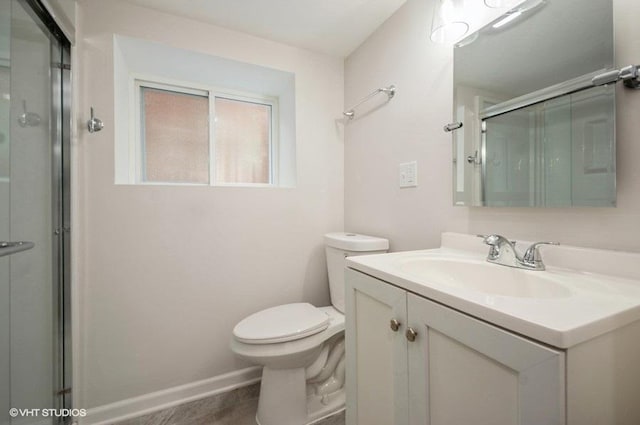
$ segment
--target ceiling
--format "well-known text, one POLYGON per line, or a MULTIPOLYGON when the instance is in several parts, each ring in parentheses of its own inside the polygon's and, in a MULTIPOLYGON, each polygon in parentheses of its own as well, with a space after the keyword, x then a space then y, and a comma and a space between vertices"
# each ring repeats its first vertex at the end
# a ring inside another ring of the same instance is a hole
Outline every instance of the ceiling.
POLYGON ((171 0, 126 0, 130 3, 247 33, 264 38, 303 48, 338 56, 347 56, 356 48, 403 4, 406 0, 233 0, 191 0, 187 2, 171 0))

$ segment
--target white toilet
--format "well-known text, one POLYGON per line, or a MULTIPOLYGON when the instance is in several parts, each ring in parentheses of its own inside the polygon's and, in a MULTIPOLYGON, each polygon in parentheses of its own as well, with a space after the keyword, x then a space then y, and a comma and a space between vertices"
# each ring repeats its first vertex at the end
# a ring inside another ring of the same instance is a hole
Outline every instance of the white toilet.
POLYGON ((345 400, 344 386, 345 372, 344 347, 344 259, 348 256, 382 253, 388 251, 388 240, 374 237, 350 233, 329 233, 324 236, 332 306, 324 307, 315 307, 307 303, 285 304, 257 312, 238 323, 234 329, 231 349, 236 355, 253 363, 264 366, 256 420, 259 425, 307 425, 344 408, 345 400))

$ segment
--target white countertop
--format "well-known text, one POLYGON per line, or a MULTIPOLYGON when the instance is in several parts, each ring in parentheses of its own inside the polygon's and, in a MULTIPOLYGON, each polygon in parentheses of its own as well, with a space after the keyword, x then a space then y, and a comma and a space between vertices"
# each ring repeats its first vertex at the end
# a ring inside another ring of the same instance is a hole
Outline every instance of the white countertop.
POLYGON ((489 263, 485 261, 488 248, 481 239, 468 235, 445 233, 442 239, 442 246, 436 249, 351 257, 347 258, 347 267, 357 270, 500 327, 559 348, 568 348, 631 323, 640 319, 640 254, 564 246, 551 246, 541 251, 547 267, 547 271, 527 271, 489 263), (525 297, 493 294, 473 289, 472 284, 464 287, 447 284, 445 279, 429 279, 406 270, 401 265, 424 259, 461 261, 483 267, 499 267, 507 270, 499 272, 513 277, 513 285, 521 284, 531 274, 544 273, 546 279, 553 283, 553 296, 547 296, 525 297))

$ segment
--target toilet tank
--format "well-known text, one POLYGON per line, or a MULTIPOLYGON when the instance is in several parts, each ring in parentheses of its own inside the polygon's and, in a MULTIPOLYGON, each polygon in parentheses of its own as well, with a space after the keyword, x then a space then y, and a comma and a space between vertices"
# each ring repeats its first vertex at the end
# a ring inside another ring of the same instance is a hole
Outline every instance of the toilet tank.
POLYGON ((330 293, 332 305, 343 314, 345 309, 345 295, 344 278, 345 258, 350 256, 376 254, 388 252, 389 244, 387 239, 352 233, 329 233, 324 236, 329 280, 330 293))

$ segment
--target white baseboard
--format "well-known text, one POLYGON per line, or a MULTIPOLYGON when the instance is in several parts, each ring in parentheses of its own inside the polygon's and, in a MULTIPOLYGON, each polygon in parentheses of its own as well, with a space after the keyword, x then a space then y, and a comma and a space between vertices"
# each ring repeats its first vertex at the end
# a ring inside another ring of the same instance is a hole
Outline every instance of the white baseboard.
POLYGON ((76 419, 79 425, 105 425, 173 407, 181 404, 215 395, 258 382, 261 376, 261 367, 251 367, 207 379, 132 398, 123 400, 110 404, 88 409, 85 417, 76 419))

